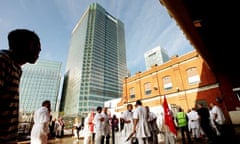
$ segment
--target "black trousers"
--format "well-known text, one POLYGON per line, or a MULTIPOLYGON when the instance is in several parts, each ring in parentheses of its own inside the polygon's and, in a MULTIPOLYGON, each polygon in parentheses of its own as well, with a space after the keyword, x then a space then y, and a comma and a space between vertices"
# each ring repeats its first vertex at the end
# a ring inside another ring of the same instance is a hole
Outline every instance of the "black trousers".
POLYGON ((101 144, 105 144, 104 142, 106 137, 106 144, 111 144, 110 143, 110 135, 109 134, 106 136, 102 136, 101 140, 101 144))
POLYGON ((184 127, 180 127, 182 139, 182 143, 185 144, 186 144, 186 140, 185 135, 186 134, 188 142, 188 144, 191 144, 192 142, 190 134, 188 127, 189 126, 182 126, 184 127))
POLYGON ((76 127, 76 130, 78 139, 80 139, 79 134, 79 133, 81 129, 81 127, 76 127))

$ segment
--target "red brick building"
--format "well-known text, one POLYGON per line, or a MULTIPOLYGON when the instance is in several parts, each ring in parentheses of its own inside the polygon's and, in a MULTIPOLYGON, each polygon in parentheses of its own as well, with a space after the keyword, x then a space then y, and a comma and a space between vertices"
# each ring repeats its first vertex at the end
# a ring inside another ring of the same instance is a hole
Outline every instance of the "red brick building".
MULTIPOLYGON (((185 112, 195 106, 196 103, 202 103, 207 106, 210 102, 223 101, 218 104, 224 111, 228 117, 227 106, 222 99, 223 98, 222 93, 219 87, 219 83, 211 70, 200 55, 195 51, 191 52, 184 55, 172 57, 169 61, 161 65, 157 66, 153 66, 151 69, 144 72, 137 72, 134 76, 130 77, 124 79, 123 86, 123 96, 116 109, 119 112, 126 110, 126 103, 132 103, 133 105, 136 100, 141 99, 144 105, 148 105, 152 108, 161 106, 163 101, 163 96, 165 95, 169 103, 173 109, 179 107, 179 106, 183 108, 185 112)), ((236 96, 233 95, 232 98, 237 100, 236 96)))

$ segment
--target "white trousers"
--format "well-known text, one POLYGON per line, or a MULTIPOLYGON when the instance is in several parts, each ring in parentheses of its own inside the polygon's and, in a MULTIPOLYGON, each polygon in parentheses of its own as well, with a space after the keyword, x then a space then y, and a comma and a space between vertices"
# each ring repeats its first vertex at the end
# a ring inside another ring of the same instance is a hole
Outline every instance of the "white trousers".
POLYGON ((101 144, 102 132, 100 131, 96 131, 95 138, 95 144, 101 144))

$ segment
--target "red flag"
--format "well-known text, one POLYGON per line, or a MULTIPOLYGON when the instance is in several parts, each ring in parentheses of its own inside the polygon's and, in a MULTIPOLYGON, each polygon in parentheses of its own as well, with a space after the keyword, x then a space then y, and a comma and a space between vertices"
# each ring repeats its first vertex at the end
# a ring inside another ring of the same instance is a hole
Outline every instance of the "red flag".
POLYGON ((173 119, 172 114, 168 106, 168 104, 165 94, 164 96, 164 100, 163 104, 164 112, 164 118, 166 126, 168 126, 170 131, 174 134, 177 135, 177 133, 174 123, 173 119))

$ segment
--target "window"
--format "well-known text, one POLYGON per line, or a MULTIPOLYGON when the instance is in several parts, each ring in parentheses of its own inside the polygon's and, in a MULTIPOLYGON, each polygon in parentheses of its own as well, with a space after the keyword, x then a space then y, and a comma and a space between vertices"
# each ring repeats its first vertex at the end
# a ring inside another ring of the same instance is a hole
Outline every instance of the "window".
POLYGON ((163 85, 165 90, 173 89, 172 88, 172 84, 170 76, 165 76, 163 79, 163 85))
POLYGON ((236 88, 234 88, 233 91, 235 95, 238 99, 240 102, 240 87, 236 88))
POLYGON ((131 99, 135 98, 135 92, 134 88, 130 88, 129 93, 130 91, 130 97, 131 99))
POLYGON ((187 69, 188 81, 189 84, 196 84, 200 82, 200 76, 199 75, 196 67, 192 67, 192 68, 187 69))
POLYGON ((145 94, 146 95, 150 95, 151 93, 151 84, 152 83, 148 82, 144 84, 145 94))

